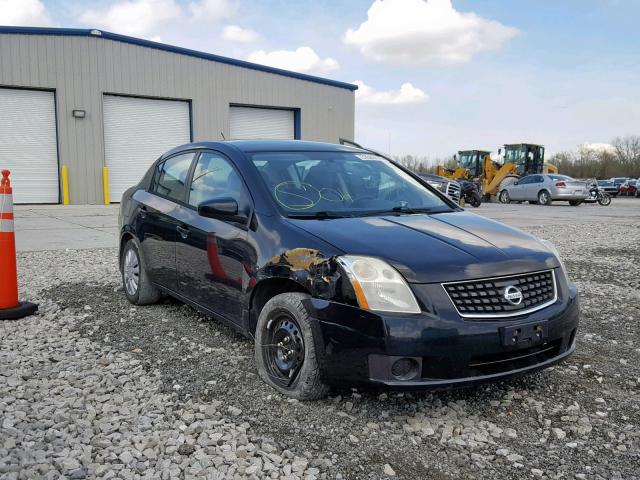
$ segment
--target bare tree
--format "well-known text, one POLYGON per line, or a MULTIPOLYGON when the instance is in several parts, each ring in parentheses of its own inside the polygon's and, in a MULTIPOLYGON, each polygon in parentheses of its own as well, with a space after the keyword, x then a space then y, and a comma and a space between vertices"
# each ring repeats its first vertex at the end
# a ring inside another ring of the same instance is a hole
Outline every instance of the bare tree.
POLYGON ((637 177, 640 173, 640 136, 636 135, 630 135, 622 137, 616 137, 612 142, 616 156, 621 165, 632 175, 637 177))

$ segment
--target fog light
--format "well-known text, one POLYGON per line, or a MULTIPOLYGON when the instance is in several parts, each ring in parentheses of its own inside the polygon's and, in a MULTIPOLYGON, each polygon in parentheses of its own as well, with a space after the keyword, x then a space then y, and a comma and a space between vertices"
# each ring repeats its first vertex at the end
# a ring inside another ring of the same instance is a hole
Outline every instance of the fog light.
POLYGON ((418 363, 415 359, 411 358, 401 358, 393 363, 391 368, 391 372, 394 377, 399 380, 408 380, 413 378, 417 376, 419 367, 418 363))

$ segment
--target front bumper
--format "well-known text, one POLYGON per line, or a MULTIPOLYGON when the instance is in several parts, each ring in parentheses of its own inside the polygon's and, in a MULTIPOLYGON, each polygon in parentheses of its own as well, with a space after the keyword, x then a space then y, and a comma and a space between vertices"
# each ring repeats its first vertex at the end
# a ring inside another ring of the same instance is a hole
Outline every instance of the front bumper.
POLYGON ((327 381, 333 385, 351 386, 361 384, 375 384, 404 389, 433 389, 472 385, 525 374, 549 367, 570 356, 575 348, 575 338, 579 320, 578 294, 575 285, 559 285, 558 299, 553 305, 521 317, 485 320, 461 319, 439 284, 412 286, 425 312, 417 315, 380 315, 354 307, 318 299, 309 299, 307 307, 321 327, 324 349, 321 353, 328 376, 327 381), (504 336, 505 328, 544 324, 545 337, 539 341, 505 346, 504 336), (393 364, 400 359, 410 359, 414 368, 407 374, 398 376, 393 364))

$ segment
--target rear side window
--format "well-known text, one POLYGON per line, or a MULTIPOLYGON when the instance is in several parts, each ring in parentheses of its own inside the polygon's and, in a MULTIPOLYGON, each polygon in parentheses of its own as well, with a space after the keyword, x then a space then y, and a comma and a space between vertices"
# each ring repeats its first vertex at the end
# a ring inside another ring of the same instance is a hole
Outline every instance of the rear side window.
POLYGON ((184 201, 186 192, 186 182, 191 163, 195 154, 191 152, 174 156, 159 164, 156 170, 151 190, 153 192, 176 201, 184 201))

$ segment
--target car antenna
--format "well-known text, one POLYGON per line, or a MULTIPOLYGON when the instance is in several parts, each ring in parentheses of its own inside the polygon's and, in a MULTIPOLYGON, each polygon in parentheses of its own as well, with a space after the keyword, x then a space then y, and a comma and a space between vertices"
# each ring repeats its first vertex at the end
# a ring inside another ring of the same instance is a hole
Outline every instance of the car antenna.
POLYGON ((226 138, 223 132, 221 131, 220 133, 224 141, 225 140, 226 142, 226 138))

